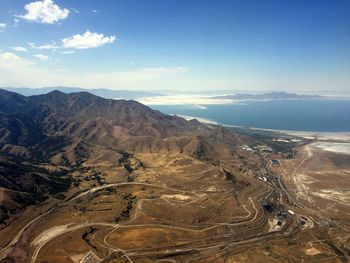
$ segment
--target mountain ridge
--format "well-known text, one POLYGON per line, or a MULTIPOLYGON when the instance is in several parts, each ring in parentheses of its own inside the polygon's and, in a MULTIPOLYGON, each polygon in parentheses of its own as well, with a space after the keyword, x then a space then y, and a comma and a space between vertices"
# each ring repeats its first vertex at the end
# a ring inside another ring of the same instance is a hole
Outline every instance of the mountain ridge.
POLYGON ((139 91, 135 90, 131 91, 127 90, 116 90, 101 88, 102 89, 95 88, 97 89, 89 89, 77 87, 72 87, 58 86, 56 87, 30 88, 12 87, 0 87, 2 89, 18 93, 24 96, 29 96, 45 94, 49 93, 56 90, 66 93, 86 92, 108 99, 116 99, 120 98, 127 99, 134 99, 138 97, 146 97, 161 96, 165 94, 158 92, 139 91))
POLYGON ((0 214, 0 219, 9 220, 27 205, 37 204, 37 200, 45 200, 62 191, 70 188, 75 179, 70 174, 77 169, 84 163, 98 164, 98 160, 109 163, 120 163, 124 156, 131 156, 133 152, 170 150, 175 149, 182 151, 191 142, 191 137, 177 138, 179 134, 188 132, 192 134, 198 130, 206 130, 206 126, 194 121, 189 122, 179 117, 167 115, 152 109, 136 101, 105 99, 86 92, 80 92, 67 94, 60 91, 52 91, 48 94, 27 96, 0 89, 0 188, 6 190, 7 201, 1 205, 0 214), (20 200, 28 196, 29 203, 15 201, 20 200), (173 137, 169 142, 163 139, 173 137), (32 192, 30 185, 34 187, 32 192))

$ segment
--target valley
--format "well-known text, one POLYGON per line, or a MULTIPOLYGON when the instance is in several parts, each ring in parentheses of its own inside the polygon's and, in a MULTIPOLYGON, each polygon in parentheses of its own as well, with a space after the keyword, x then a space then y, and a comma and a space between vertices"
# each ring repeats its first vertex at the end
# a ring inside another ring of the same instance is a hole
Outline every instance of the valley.
POLYGON ((348 143, 348 140, 321 140, 282 133, 207 125, 154 111, 136 102, 108 100, 86 93, 64 94, 56 91, 45 95, 26 97, 10 93, 0 93, 3 98, 17 104, 15 110, 8 104, 1 108, 0 155, 1 196, 0 262, 79 262, 83 263, 104 262, 324 262, 348 262, 350 250, 350 229, 349 186, 350 155, 321 148, 319 143, 348 143), (22 134, 13 134, 21 127, 22 134))

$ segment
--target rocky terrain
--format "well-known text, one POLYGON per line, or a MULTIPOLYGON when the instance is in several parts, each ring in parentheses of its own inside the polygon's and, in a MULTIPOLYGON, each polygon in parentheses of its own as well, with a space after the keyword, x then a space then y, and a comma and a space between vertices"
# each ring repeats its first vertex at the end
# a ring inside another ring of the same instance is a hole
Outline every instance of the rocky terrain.
POLYGON ((65 94, 56 90, 47 94, 27 97, 0 89, 0 262, 254 262, 345 262, 349 261, 350 239, 347 186, 345 178, 349 172, 348 154, 324 153, 321 149, 313 147, 314 140, 268 132, 235 130, 218 126, 206 126, 195 120, 187 121, 179 117, 162 114, 134 101, 104 99, 85 92, 65 94), (333 181, 331 193, 326 189, 327 181, 320 182, 317 177, 321 174, 333 181), (323 159, 323 166, 316 160, 320 155, 323 159))

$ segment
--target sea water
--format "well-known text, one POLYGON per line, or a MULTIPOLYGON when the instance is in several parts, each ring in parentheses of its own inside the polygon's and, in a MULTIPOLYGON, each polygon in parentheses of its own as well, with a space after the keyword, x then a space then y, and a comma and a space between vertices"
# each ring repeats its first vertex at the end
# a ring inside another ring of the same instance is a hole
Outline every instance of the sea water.
POLYGON ((304 131, 327 132, 350 132, 350 100, 330 99, 303 99, 301 100, 286 100, 252 101, 244 101, 237 103, 214 105, 148 105, 152 108, 167 114, 189 116, 200 118, 204 118, 223 125, 229 125, 281 130, 304 131))

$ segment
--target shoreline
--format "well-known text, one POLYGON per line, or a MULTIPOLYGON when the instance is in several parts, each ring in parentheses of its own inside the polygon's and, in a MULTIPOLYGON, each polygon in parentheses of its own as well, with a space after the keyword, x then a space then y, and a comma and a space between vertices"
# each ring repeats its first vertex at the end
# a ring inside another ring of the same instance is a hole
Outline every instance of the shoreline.
MULTIPOLYGON (((234 125, 219 124, 220 126, 235 128, 251 130, 260 131, 279 133, 286 135, 298 137, 306 139, 316 140, 323 141, 331 141, 329 140, 335 141, 350 142, 350 132, 331 132, 309 131, 297 131, 289 130, 271 129, 267 128, 249 127, 244 126, 234 125)), ((218 123, 212 120, 205 118, 196 117, 184 115, 174 115, 181 117, 187 120, 191 120, 195 119, 204 124, 210 126, 214 125, 218 125, 218 123)))
POLYGON ((306 131, 295 131, 283 130, 262 128, 250 127, 239 126, 227 125, 223 125, 221 126, 236 128, 251 130, 278 133, 285 135, 291 136, 298 137, 305 139, 321 141, 325 141, 346 142, 350 142, 350 132, 328 132, 306 131))
MULTIPOLYGON (((350 142, 350 132, 329 132, 307 131, 296 131, 268 129, 251 127, 246 129, 261 131, 265 131, 279 133, 286 135, 298 137, 306 139, 308 139, 320 141, 325 141, 350 142)), ((236 126, 236 128, 244 128, 246 127, 242 127, 236 126)))

